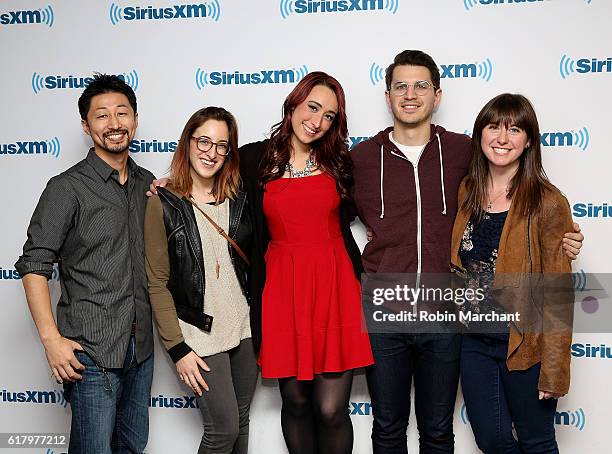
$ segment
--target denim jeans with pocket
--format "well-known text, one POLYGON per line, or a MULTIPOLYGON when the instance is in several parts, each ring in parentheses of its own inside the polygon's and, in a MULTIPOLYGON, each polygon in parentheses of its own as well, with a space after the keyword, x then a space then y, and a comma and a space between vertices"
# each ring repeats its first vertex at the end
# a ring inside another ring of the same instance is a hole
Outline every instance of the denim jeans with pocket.
POLYGON ((419 454, 444 453, 453 453, 454 447, 453 418, 459 379, 459 362, 461 347, 461 335, 444 333, 420 334, 390 333, 381 334, 371 333, 370 337, 375 363, 366 369, 367 382, 371 398, 374 420, 372 434, 373 454, 407 454, 407 439, 406 435, 410 413, 410 401, 411 385, 414 377, 416 421, 419 432, 419 454))
POLYGON ((129 343, 123 367, 106 369, 100 367, 84 352, 75 352, 77 358, 85 367, 82 380, 64 385, 64 393, 71 406, 72 413, 69 454, 79 454, 142 453, 147 443, 148 435, 148 413, 153 372, 153 354, 139 365, 136 360, 134 336, 129 343))
POLYGON ((467 413, 477 445, 486 454, 526 454, 537 453, 558 454, 558 448, 555 437, 554 421, 557 404, 557 399, 538 400, 538 384, 540 369, 539 363, 524 371, 509 371, 506 365, 507 342, 479 335, 466 335, 463 341, 461 359, 461 382, 467 413), (513 426, 519 439, 513 437, 513 426))

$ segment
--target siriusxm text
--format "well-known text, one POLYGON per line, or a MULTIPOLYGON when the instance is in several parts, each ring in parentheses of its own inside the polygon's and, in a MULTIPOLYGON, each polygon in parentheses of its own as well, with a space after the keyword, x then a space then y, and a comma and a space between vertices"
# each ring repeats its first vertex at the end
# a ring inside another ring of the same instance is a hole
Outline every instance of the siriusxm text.
POLYGON ((593 358, 608 359, 612 359, 612 347, 608 346, 604 344, 596 345, 577 343, 573 343, 571 349, 571 353, 573 357, 580 358, 593 358))
POLYGON ((23 10, 21 11, 13 11, 1 14, 0 15, 0 24, 4 25, 25 24, 42 23, 42 16, 41 11, 37 10, 23 10))
POLYGON ((33 154, 47 154, 49 145, 44 141, 17 141, 17 142, 5 144, 0 144, 0 155, 4 155, 33 154))
POLYGON ((157 153, 161 153, 174 152, 178 145, 176 141, 159 141, 155 139, 151 141, 143 140, 133 140, 130 144, 129 148, 129 152, 134 153, 148 153, 152 152, 157 153))
POLYGON ((264 84, 294 83, 296 79, 296 75, 294 70, 289 69, 287 70, 265 70, 249 73, 243 73, 238 71, 232 72, 222 72, 216 71, 209 74, 210 85, 225 85, 264 84))
POLYGON ((612 218, 612 205, 608 205, 608 203, 597 204, 589 203, 575 203, 573 206, 573 216, 578 217, 608 218, 612 218))
POLYGON ((122 18, 127 21, 138 20, 152 20, 201 18, 207 17, 206 4, 194 4, 184 5, 174 5, 170 7, 163 7, 155 8, 151 6, 146 7, 130 6, 123 8, 123 13, 122 18))
POLYGON ((384 9, 384 0, 295 0, 295 13, 302 14, 337 12, 367 11, 372 10, 380 10, 384 9))

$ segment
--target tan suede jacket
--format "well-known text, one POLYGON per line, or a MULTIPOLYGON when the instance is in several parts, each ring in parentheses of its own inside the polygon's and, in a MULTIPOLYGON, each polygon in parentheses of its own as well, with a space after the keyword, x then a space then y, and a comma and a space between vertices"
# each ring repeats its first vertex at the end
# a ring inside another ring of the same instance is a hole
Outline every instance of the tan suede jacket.
MULTIPOLYGON (((525 370, 541 361, 538 390, 566 394, 570 383, 570 367, 574 297, 571 275, 570 259, 566 256, 562 248, 562 240, 565 233, 573 231, 571 213, 567 199, 556 189, 545 194, 540 215, 525 217, 514 211, 514 203, 510 208, 500 239, 494 283, 492 289, 494 297, 508 313, 520 312, 522 321, 511 325, 506 364, 509 370, 525 370)), ((460 209, 455 220, 452 237, 451 262, 455 267, 462 268, 459 256, 459 250, 463 234, 471 214, 460 209)), ((460 185, 458 201, 460 206, 466 197, 465 181, 460 185)))

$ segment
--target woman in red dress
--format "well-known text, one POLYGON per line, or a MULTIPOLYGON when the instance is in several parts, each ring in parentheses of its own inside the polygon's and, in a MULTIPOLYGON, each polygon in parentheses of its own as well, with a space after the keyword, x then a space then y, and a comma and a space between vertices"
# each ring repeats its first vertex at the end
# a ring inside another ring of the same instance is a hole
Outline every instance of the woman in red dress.
POLYGON ((348 453, 352 451, 353 435, 348 406, 354 369, 372 364, 373 360, 362 312, 359 279, 361 271, 360 253, 350 232, 349 212, 351 204, 352 164, 347 145, 347 124, 343 89, 333 77, 321 72, 313 72, 303 78, 285 100, 282 120, 274 126, 269 140, 246 145, 241 148, 242 175, 256 222, 256 230, 260 240, 253 254, 251 283, 254 287, 254 304, 261 303, 261 344, 259 359, 263 378, 278 378, 282 402, 281 422, 284 437, 290 453, 348 453))

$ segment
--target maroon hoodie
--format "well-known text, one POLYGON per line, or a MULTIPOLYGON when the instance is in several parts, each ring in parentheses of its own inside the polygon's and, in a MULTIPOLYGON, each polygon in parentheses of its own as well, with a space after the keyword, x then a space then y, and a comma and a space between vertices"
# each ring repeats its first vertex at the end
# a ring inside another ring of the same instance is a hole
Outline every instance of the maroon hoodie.
POLYGON ((470 153, 470 138, 464 135, 450 132, 439 126, 431 125, 431 138, 420 155, 417 166, 413 166, 389 139, 390 127, 368 140, 357 145, 351 152, 354 163, 354 198, 360 218, 373 232, 373 240, 366 245, 362 255, 365 272, 394 273, 446 273, 449 269, 452 228, 457 210, 457 194, 460 183, 467 172, 470 153))

